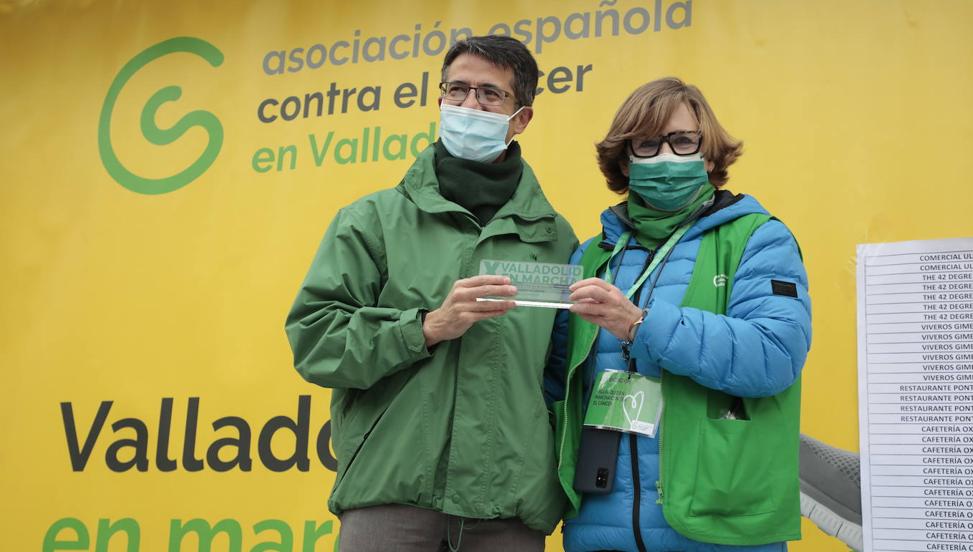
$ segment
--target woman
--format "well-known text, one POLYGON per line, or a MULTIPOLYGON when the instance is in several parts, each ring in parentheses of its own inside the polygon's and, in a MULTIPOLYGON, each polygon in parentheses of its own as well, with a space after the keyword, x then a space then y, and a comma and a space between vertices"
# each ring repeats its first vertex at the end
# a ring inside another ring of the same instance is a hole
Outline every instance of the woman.
POLYGON ((547 383, 558 425, 559 477, 572 503, 563 528, 565 550, 786 551, 785 541, 800 538, 797 462, 799 422, 800 374, 810 343, 810 301, 799 247, 790 232, 752 197, 722 190, 729 166, 740 156, 742 147, 721 126, 698 88, 669 77, 640 86, 620 107, 605 139, 597 145, 599 165, 611 190, 628 196, 626 201, 602 213, 603 232, 582 245, 572 260, 585 266, 585 279, 572 286, 570 316, 563 310, 555 333, 555 349, 547 383))

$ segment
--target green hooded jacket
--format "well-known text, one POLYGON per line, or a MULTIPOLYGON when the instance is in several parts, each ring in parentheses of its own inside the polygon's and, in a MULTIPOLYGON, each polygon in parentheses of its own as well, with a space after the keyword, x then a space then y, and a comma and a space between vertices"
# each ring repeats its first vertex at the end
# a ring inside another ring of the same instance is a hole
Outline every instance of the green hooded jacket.
POLYGON ((419 312, 438 308, 456 280, 477 275, 481 259, 566 263, 578 242, 568 223, 551 208, 526 162, 516 192, 484 227, 464 208, 440 196, 432 146, 421 153, 398 186, 366 196, 338 212, 327 231, 285 324, 297 371, 308 381, 332 389, 333 449, 338 462, 336 481, 328 504, 332 512, 383 504, 408 504, 470 518, 520 518, 527 526, 550 534, 563 513, 564 499, 556 474, 553 433, 541 390, 555 310, 519 307, 503 316, 475 323, 464 336, 426 350, 419 312))

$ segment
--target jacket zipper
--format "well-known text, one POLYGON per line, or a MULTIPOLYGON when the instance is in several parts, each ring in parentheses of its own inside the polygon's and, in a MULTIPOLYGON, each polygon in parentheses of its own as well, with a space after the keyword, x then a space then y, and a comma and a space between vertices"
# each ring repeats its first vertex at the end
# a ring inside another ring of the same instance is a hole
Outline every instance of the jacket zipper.
MULTIPOLYGON (((658 495, 657 504, 662 505, 664 504, 663 495, 663 486, 662 481, 663 475, 663 463, 664 459, 663 454, 663 445, 664 433, 662 428, 665 417, 665 404, 663 401, 663 410, 660 419, 658 431, 659 453, 659 478, 656 482, 656 486, 658 495)), ((660 387, 661 387, 664 376, 665 369, 660 369, 660 387)))
MULTIPOLYGON (((565 379, 565 394, 564 399, 562 402, 562 407, 561 420, 567 420, 570 391, 571 389, 571 380, 577 367, 568 366, 568 370, 565 379)), ((557 472, 560 479, 560 471, 562 467, 562 463, 564 458, 564 448, 566 440, 566 432, 563 432, 559 445, 557 472)), ((597 331, 594 338, 597 339, 597 331)))
MULTIPOLYGON (((637 434, 629 433, 631 466, 634 496, 632 514, 632 524, 637 550, 643 552, 647 552, 641 531, 640 520, 641 492, 641 482, 638 453, 637 434)), ((622 350, 623 358, 627 364, 629 372, 637 372, 636 361, 630 357, 630 350, 628 346, 623 345, 622 350)), ((643 267, 643 271, 647 269, 653 259, 655 252, 650 250, 643 267)), ((635 304, 639 304, 644 287, 638 290, 635 304)))
MULTIPOLYGON (((631 468, 634 494, 632 514, 632 522, 633 532, 637 548, 641 552, 646 552, 646 548, 641 534, 640 521, 641 488, 637 438, 639 437, 634 433, 629 433, 630 448, 631 468)), ((630 358, 630 353, 627 347, 623 347, 623 355, 628 364, 628 372, 637 372, 635 360, 630 358)))
POLYGON ((640 475, 638 463, 638 457, 637 434, 630 434, 630 447, 631 451, 634 492, 633 519, 633 530, 637 548, 641 552, 646 552, 646 549, 641 532, 640 525, 640 503, 641 499, 640 480, 640 475))

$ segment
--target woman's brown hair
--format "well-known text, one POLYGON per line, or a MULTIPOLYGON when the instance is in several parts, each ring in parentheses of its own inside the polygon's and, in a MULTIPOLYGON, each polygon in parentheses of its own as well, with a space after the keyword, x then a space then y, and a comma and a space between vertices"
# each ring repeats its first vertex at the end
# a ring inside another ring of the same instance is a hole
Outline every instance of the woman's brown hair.
POLYGON ((606 178, 609 189, 618 193, 625 193, 628 188, 628 178, 625 172, 629 162, 629 140, 638 137, 650 137, 659 135, 675 111, 683 104, 687 105, 697 120, 702 134, 701 156, 714 165, 708 175, 710 181, 717 189, 728 181, 727 169, 742 153, 742 142, 735 139, 721 126, 711 108, 697 87, 685 83, 678 78, 668 77, 650 82, 639 87, 626 99, 617 112, 606 136, 596 147, 599 167, 606 178))

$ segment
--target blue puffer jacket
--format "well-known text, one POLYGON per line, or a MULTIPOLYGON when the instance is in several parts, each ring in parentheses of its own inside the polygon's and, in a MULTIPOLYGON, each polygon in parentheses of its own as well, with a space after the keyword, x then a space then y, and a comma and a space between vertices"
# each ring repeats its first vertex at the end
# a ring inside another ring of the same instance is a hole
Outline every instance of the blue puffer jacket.
MULTIPOLYGON (((772 219, 758 228, 748 242, 736 274, 725 316, 680 306, 691 276, 703 232, 748 213, 767 213, 753 197, 718 191, 714 210, 698 220, 674 248, 667 261, 646 281, 657 280, 649 298, 645 284, 637 303, 649 309, 630 351, 641 374, 659 377, 659 360, 664 358, 670 372, 689 377, 704 386, 742 397, 771 396, 789 387, 801 372, 811 340, 810 305, 807 289, 807 277, 796 241, 782 222, 772 219), (798 297, 773 294, 770 279, 795 283, 798 297)), ((584 495, 579 515, 564 524, 564 547, 567 552, 608 550, 637 551, 634 529, 635 503, 638 499, 638 527, 648 551, 733 551, 774 552, 786 550, 786 543, 746 547, 705 544, 685 538, 669 526, 663 516, 656 486, 659 475, 659 439, 639 436, 636 442, 638 471, 633 473, 632 452, 628 436, 621 439, 612 493, 605 495, 584 495)), ((602 328, 593 353, 584 366, 585 404, 596 375, 606 369, 627 370, 618 339, 602 328)), ((563 357, 567 336, 567 311, 561 311, 556 322, 553 359, 544 385, 549 398, 563 398, 563 357)), ((616 286, 626 292, 645 268, 649 253, 632 241, 628 251, 612 260, 616 286)), ((602 214, 603 235, 585 242, 571 260, 578 264, 586 246, 614 246, 627 227, 611 208, 602 214)))

